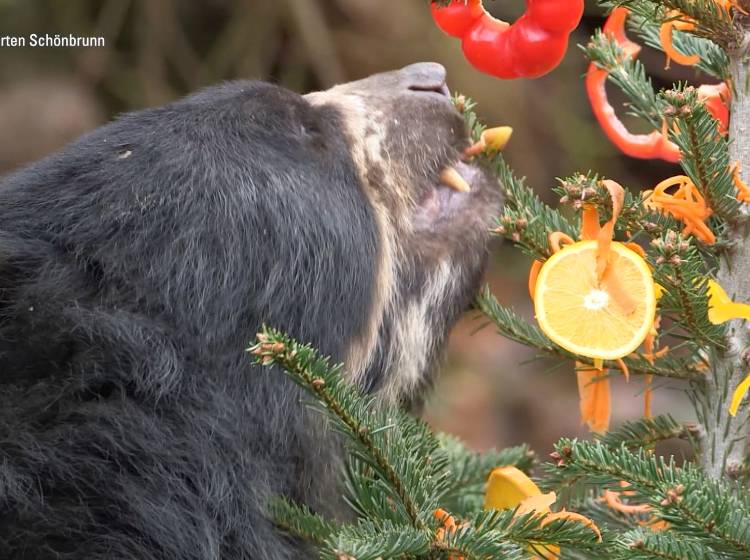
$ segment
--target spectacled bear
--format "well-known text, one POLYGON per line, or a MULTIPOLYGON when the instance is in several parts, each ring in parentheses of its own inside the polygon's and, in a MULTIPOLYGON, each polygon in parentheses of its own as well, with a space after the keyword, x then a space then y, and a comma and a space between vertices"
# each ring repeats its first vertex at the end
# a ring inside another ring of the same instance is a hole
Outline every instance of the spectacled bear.
POLYGON ((183 560, 288 559, 308 557, 303 545, 277 532, 263 514, 269 496, 283 494, 323 512, 332 504, 338 472, 337 445, 304 409, 299 391, 279 372, 253 367, 245 350, 263 323, 279 328, 345 365, 347 378, 385 401, 411 403, 425 390, 452 325, 475 293, 486 257, 489 229, 501 203, 496 184, 480 169, 460 161, 468 142, 465 123, 448 98, 443 67, 425 62, 304 96, 263 82, 241 81, 212 87, 165 106, 130 113, 0 182, 0 558, 7 560, 183 560), (439 179, 447 165, 457 170, 471 187, 469 193, 451 189, 439 179))

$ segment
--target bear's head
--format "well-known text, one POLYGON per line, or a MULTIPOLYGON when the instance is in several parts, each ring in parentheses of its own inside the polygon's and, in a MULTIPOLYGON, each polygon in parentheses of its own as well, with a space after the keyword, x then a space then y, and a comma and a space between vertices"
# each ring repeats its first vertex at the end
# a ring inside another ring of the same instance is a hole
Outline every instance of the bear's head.
POLYGON ((426 383, 451 326, 476 291, 485 258, 489 231, 500 204, 499 190, 482 170, 463 162, 460 155, 469 142, 464 121, 449 99, 443 66, 426 62, 304 96, 261 82, 234 82, 207 89, 167 106, 128 114, 80 139, 67 149, 8 178, 0 188, 0 292, 5 294, 0 312, 0 329, 9 343, 0 349, 5 371, 17 371, 26 380, 50 373, 50 364, 79 379, 122 376, 119 382, 162 394, 181 388, 188 369, 210 375, 245 374, 249 361, 242 351, 263 322, 286 331, 343 363, 354 382, 391 400, 408 400, 426 383), (472 189, 462 193, 440 182, 441 172, 450 166, 459 171, 472 189))
POLYGON ((468 144, 467 130, 463 119, 451 103, 444 67, 434 63, 422 63, 307 95, 306 99, 316 108, 333 108, 341 118, 350 152, 358 173, 360 186, 373 210, 378 233, 376 285, 367 327, 354 339, 347 356, 348 368, 353 377, 368 387, 380 387, 387 398, 400 400, 409 399, 429 380, 428 372, 434 368, 449 329, 476 291, 485 258, 490 224, 499 211, 500 199, 499 188, 482 170, 463 161, 461 154, 468 144), (463 192, 440 181, 442 172, 450 168, 457 170, 472 190, 463 192))

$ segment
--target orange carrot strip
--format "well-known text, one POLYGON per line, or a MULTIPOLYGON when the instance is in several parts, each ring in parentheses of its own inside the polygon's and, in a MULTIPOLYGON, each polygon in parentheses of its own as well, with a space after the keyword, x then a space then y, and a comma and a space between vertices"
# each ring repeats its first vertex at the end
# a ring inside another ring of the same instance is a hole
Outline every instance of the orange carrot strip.
POLYGON ((664 212, 683 222, 686 226, 683 230, 684 235, 692 234, 697 238, 709 245, 715 243, 716 239, 714 234, 705 222, 713 213, 710 207, 708 207, 704 199, 689 177, 683 175, 679 175, 663 180, 653 190, 646 193, 644 203, 647 208, 664 212), (674 187, 678 188, 673 192, 666 192, 674 187))
POLYGON ((594 204, 585 204, 583 208, 581 227, 581 232, 580 236, 582 240, 595 240, 601 228, 599 221, 599 215, 598 210, 594 204))
MULTIPOLYGON (((660 40, 662 48, 667 56, 666 68, 668 68, 671 60, 681 65, 691 66, 697 64, 700 60, 700 56, 696 54, 691 55, 687 55, 677 51, 673 45, 673 29, 688 31, 695 29, 695 23, 675 20, 663 22, 660 28, 660 40)), ((668 17, 679 17, 680 12, 673 10, 668 13, 668 17)))
POLYGON ((563 243, 566 244, 572 244, 576 242, 571 237, 566 234, 562 232, 551 232, 548 237, 548 244, 552 249, 554 253, 560 251, 563 243))
POLYGON ((640 514, 649 512, 651 509, 648 504, 634 504, 636 505, 624 504, 621 500, 621 493, 609 490, 605 490, 602 497, 605 502, 610 509, 626 514, 634 515, 635 514, 640 514))
POLYGON ((606 374, 606 370, 594 369, 576 361, 577 376, 580 404, 581 421, 588 425, 590 430, 597 433, 604 433, 608 430, 611 416, 611 407, 610 384, 606 374))
POLYGON ((741 175, 741 169, 739 163, 736 163, 733 167, 732 171, 734 184, 738 191, 737 197, 736 197, 738 201, 746 203, 750 203, 750 187, 742 180, 741 175))

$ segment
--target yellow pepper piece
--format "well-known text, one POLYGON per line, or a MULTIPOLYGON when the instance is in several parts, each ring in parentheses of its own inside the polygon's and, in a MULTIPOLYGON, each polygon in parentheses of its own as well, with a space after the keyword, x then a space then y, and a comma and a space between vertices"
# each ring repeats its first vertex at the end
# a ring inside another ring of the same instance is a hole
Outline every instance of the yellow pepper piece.
POLYGON ((504 150, 512 135, 513 131, 512 127, 506 126, 501 126, 484 130, 480 136, 480 140, 465 150, 464 157, 472 157, 484 153, 493 154, 504 150))
POLYGON ((708 315, 709 321, 714 324, 720 324, 732 319, 743 319, 750 320, 750 305, 742 303, 737 303, 733 302, 722 287, 715 280, 708 280, 708 286, 709 308, 708 315))
POLYGON ((655 282, 654 283, 654 291, 656 300, 659 301, 665 292, 666 291, 664 287, 659 284, 655 282))
POLYGON ((545 514, 550 513, 550 506, 557 500, 555 492, 550 492, 545 494, 540 494, 528 497, 522 501, 518 506, 518 514, 524 514, 534 512, 545 514))
MULTIPOLYGON (((527 498, 542 495, 540 489, 527 475, 514 466, 507 466, 494 469, 490 474, 486 490, 484 509, 509 509, 517 507, 527 498)), ((546 507, 545 511, 549 511, 549 505, 554 502, 554 498, 546 507)), ((537 508, 530 508, 525 511, 530 511, 537 508)))
POLYGON ((485 151, 490 152, 496 152, 504 150, 508 143, 512 135, 513 131, 512 127, 508 126, 502 126, 486 130, 481 134, 486 144, 485 151))
POLYGON ((730 416, 735 416, 738 410, 740 404, 743 399, 750 389, 750 372, 745 378, 738 386, 734 391, 729 411, 730 416))

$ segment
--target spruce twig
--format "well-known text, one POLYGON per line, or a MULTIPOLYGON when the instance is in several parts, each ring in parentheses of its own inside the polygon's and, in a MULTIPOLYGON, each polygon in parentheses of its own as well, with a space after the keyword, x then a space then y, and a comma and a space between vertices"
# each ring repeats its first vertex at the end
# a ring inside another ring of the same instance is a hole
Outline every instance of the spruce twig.
POLYGON ((248 349, 259 364, 266 365, 277 364, 290 374, 291 378, 320 401, 330 413, 369 454, 373 459, 385 478, 393 487, 412 523, 417 529, 426 529, 426 525, 419 515, 419 509, 408 492, 406 485, 388 459, 386 451, 375 443, 371 435, 373 427, 364 422, 362 416, 353 414, 355 403, 363 409, 372 407, 372 399, 360 396, 353 389, 347 392, 349 403, 344 403, 338 398, 335 390, 343 388, 338 376, 341 366, 330 367, 327 360, 321 357, 311 347, 300 344, 272 329, 265 328, 257 337, 257 343, 248 349))

